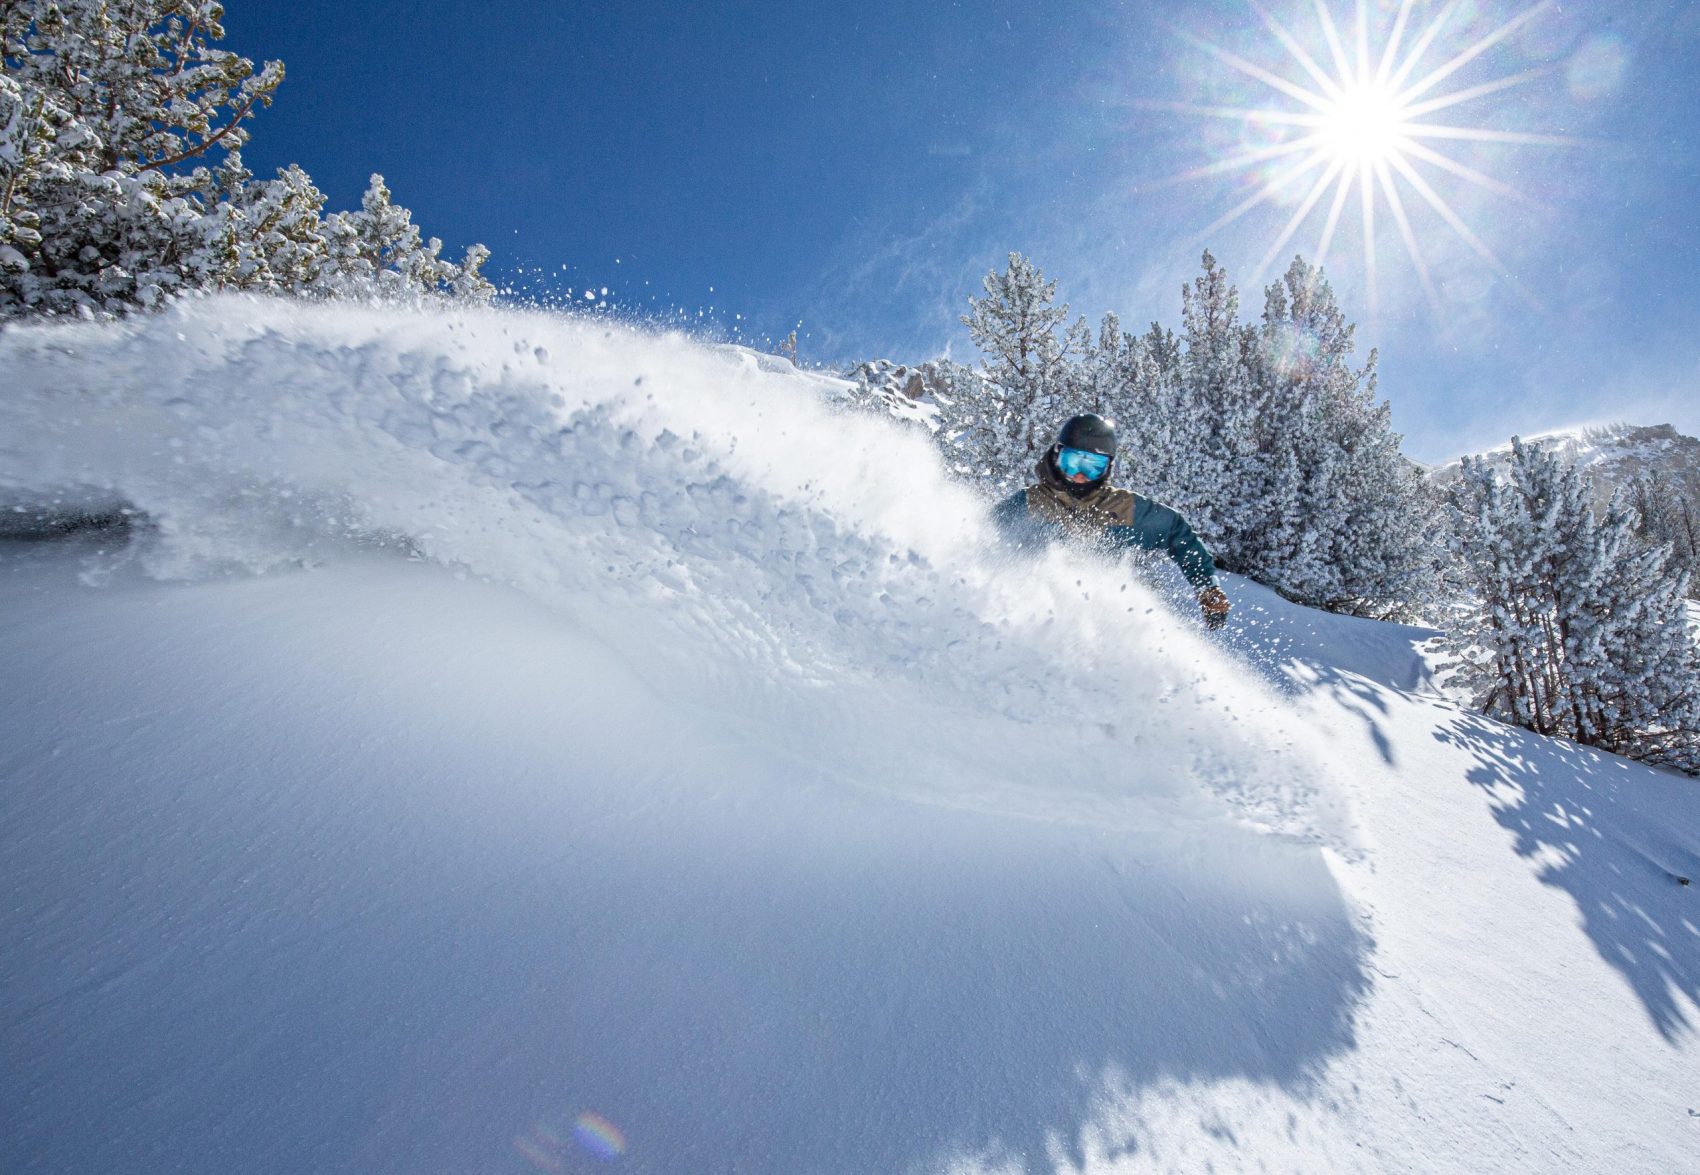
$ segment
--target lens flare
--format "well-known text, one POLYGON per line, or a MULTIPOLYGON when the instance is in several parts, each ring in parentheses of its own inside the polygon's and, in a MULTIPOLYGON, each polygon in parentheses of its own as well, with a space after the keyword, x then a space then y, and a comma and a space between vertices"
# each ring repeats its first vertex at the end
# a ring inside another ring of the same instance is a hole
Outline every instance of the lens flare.
POLYGON ((573 1135, 581 1147, 602 1159, 614 1159, 624 1154, 627 1145, 625 1137, 619 1128, 600 1115, 592 1112, 586 1112, 579 1115, 574 1124, 573 1135))
POLYGON ((559 1154, 533 1138, 522 1136, 514 1140, 514 1148, 525 1159, 540 1170, 548 1172, 561 1172, 566 1169, 559 1154))
MULTIPOLYGON (((1183 182, 1263 169, 1267 176, 1254 191, 1202 231, 1203 240, 1266 204, 1294 208, 1249 279, 1255 288, 1305 225, 1320 220, 1313 261, 1323 265, 1353 204, 1357 205, 1371 314, 1377 308, 1376 218, 1384 212, 1393 223, 1431 308, 1440 319, 1441 306, 1408 201, 1411 195, 1530 305, 1540 304, 1431 182, 1437 172, 1505 198, 1527 202, 1525 193, 1447 154, 1444 143, 1554 147, 1583 145, 1582 138, 1480 127, 1431 120, 1431 116, 1523 85, 1551 71, 1540 67, 1447 90, 1445 84, 1513 34, 1557 8, 1555 0, 1539 0, 1423 73, 1418 71, 1460 20, 1466 0, 1447 0, 1419 30, 1412 25, 1416 0, 1401 0, 1390 28, 1373 28, 1366 0, 1357 0, 1350 44, 1328 0, 1310 0, 1326 63, 1257 0, 1245 0, 1289 60, 1284 70, 1271 69, 1181 30, 1178 35, 1218 63, 1273 90, 1263 107, 1209 106, 1170 102, 1145 104, 1201 117, 1234 120, 1260 131, 1280 127, 1281 134, 1164 182, 1183 182)), ((1591 79, 1592 69, 1572 67, 1591 79)))
POLYGON ((547 1123, 539 1122, 530 1135, 517 1137, 514 1141, 514 1149, 529 1162, 540 1170, 548 1172, 561 1172, 565 1170, 561 1139, 547 1123))

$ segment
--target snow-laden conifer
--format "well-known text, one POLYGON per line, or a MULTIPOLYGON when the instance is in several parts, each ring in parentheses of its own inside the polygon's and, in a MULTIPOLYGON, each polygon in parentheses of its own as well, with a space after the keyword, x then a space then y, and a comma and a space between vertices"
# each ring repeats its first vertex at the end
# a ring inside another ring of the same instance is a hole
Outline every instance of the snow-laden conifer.
POLYGON ((1670 546, 1649 544, 1636 535, 1638 520, 1624 496, 1616 498, 1600 518, 1592 510, 1592 489, 1584 475, 1535 445, 1514 438, 1510 463, 1501 473, 1480 458, 1468 459, 1449 493, 1454 545, 1471 597, 1466 614, 1451 636, 1461 679, 1482 711, 1547 735, 1566 737, 1631 757, 1700 774, 1700 652, 1685 618, 1686 573, 1676 565, 1670 546))
POLYGON ((388 231, 396 244, 369 273, 368 287, 383 291, 449 291, 487 297, 489 288, 477 271, 487 253, 475 246, 461 267, 439 261, 436 251, 366 207, 343 227, 321 219, 323 198, 300 168, 286 168, 272 181, 255 181, 240 162, 253 114, 270 102, 284 75, 280 62, 262 65, 221 48, 223 8, 216 0, 8 0, 0 9, 0 313, 114 312, 153 304, 181 290, 225 287, 321 295, 345 290, 357 269, 331 253, 332 234, 350 227, 364 241, 388 231))
POLYGON ((1689 576, 1689 598, 1700 598, 1700 500, 1684 493, 1682 488, 1655 468, 1646 470, 1629 485, 1627 492, 1639 520, 1637 533, 1649 543, 1670 545, 1676 562, 1689 576))
POLYGON ((154 302, 217 267, 202 254, 208 243, 205 214, 218 195, 219 181, 205 166, 181 168, 214 148, 235 152, 247 140, 247 119, 270 100, 284 73, 275 61, 256 70, 251 61, 210 45, 222 36, 222 7, 207 0, 20 0, 6 5, 0 22, 6 86, 0 90, 1 166, 4 244, 16 253, 0 287, 0 301, 9 309, 111 309, 154 302))
POLYGON ((1242 549, 1256 522, 1258 504, 1264 495, 1263 463, 1258 459, 1257 436, 1261 388, 1257 379, 1255 331, 1240 322, 1238 292, 1208 251, 1203 256, 1203 272, 1183 291, 1180 372, 1174 387, 1180 398, 1169 408, 1181 440, 1180 460, 1172 462, 1170 494, 1201 534, 1212 535, 1224 567, 1248 570, 1242 549))
POLYGON ((1242 517, 1239 558, 1269 584, 1299 602, 1359 615, 1396 616, 1433 597, 1442 528, 1437 501, 1418 468, 1399 452, 1400 436, 1392 430, 1389 405, 1377 397, 1374 350, 1361 368, 1353 364, 1354 334, 1321 270, 1296 257, 1281 280, 1268 287, 1254 366, 1260 387, 1256 397, 1256 500, 1242 517))
POLYGON ((1085 346, 1085 327, 1080 323, 1059 339, 1058 328, 1068 319, 1069 306, 1055 304, 1056 284, 1020 253, 1011 252, 1004 272, 990 271, 983 280, 984 297, 969 297, 970 312, 960 318, 985 356, 983 396, 964 405, 952 428, 955 447, 975 472, 996 489, 1006 489, 1029 481, 1037 458, 1051 442, 1057 425, 1074 411, 1067 397, 1075 380, 1069 360, 1085 346))
POLYGON ((1238 293, 1215 258, 1205 252, 1202 273, 1183 290, 1183 332, 1178 336, 1156 325, 1141 338, 1124 340, 1134 353, 1100 365, 1119 374, 1119 385, 1107 393, 1124 437, 1120 477, 1184 512, 1223 566, 1258 579, 1300 602, 1356 615, 1405 615, 1432 596, 1439 551, 1438 507, 1415 465, 1401 455, 1386 403, 1375 398, 1374 354, 1361 369, 1352 363, 1353 333, 1321 272, 1297 258, 1281 280, 1267 289, 1261 326, 1240 321, 1238 293))
POLYGON ((470 294, 488 294, 489 286, 478 272, 489 252, 481 245, 472 246, 460 267, 440 259, 441 241, 434 237, 423 241, 408 209, 395 204, 382 176, 373 173, 359 211, 333 214, 325 219, 328 261, 327 282, 360 290, 373 285, 386 292, 432 291, 446 287, 470 294))
POLYGON ((1118 315, 1110 311, 1102 317, 1096 339, 1089 338, 1081 349, 1081 359, 1074 378, 1075 395, 1080 402, 1107 407, 1123 386, 1134 377, 1133 367, 1137 364, 1138 341, 1124 331, 1118 315))

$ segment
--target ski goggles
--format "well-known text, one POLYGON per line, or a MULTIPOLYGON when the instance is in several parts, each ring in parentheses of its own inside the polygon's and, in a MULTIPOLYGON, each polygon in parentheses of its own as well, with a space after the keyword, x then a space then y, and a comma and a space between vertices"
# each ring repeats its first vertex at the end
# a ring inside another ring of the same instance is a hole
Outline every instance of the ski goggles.
POLYGON ((1082 474, 1089 480, 1097 480, 1106 474, 1111 460, 1110 455, 1068 447, 1060 447, 1056 459, 1058 469, 1067 479, 1082 474))

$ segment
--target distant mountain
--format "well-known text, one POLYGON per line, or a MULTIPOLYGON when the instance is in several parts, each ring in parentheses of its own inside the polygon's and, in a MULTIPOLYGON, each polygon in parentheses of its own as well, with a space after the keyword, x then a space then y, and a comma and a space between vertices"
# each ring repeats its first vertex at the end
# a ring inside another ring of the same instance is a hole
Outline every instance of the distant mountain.
MULTIPOLYGON (((1565 430, 1524 438, 1525 442, 1538 442, 1544 449, 1581 468, 1592 478, 1596 494, 1604 503, 1614 492, 1644 477, 1655 477, 1672 495, 1700 504, 1700 440, 1680 433, 1670 424, 1647 426, 1618 424, 1565 430)), ((1431 469, 1430 478, 1439 486, 1457 479, 1462 459, 1431 469)), ((1510 461, 1510 443, 1482 453, 1491 464, 1501 465, 1510 461)))
MULTIPOLYGON (((1581 469, 1591 480, 1596 503, 1603 509, 1619 491, 1625 491, 1643 519, 1643 533, 1655 541, 1672 545, 1680 564, 1691 571, 1688 594, 1700 601, 1700 440, 1680 433, 1670 424, 1648 426, 1616 425, 1565 430, 1526 438, 1581 469)), ((1441 488, 1458 478, 1462 460, 1430 469, 1429 478, 1441 488)), ((1510 462, 1510 444, 1482 453, 1491 465, 1502 466, 1510 462)))

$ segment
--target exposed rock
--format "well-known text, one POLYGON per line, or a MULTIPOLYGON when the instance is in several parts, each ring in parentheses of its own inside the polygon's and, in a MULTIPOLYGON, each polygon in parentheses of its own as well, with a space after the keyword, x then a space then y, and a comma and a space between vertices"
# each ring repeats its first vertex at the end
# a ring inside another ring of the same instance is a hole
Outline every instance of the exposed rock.
POLYGON ((951 404, 962 394, 968 383, 980 379, 972 370, 947 360, 930 360, 918 365, 897 364, 883 358, 860 363, 843 376, 857 386, 859 396, 876 401, 883 409, 900 418, 918 421, 933 431, 938 430, 940 408, 951 404))

